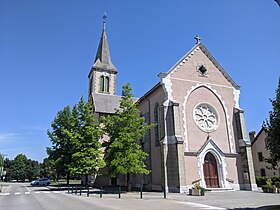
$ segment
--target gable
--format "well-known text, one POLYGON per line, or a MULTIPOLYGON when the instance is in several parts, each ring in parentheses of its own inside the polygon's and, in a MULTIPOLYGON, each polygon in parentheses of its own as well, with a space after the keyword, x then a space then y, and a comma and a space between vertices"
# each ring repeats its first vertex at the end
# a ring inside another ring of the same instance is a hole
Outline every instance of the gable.
POLYGON ((233 87, 238 90, 240 87, 228 74, 216 60, 212 55, 202 43, 198 43, 171 68, 165 75, 171 74, 170 75, 171 78, 186 80, 211 84, 215 84, 224 86, 233 87))

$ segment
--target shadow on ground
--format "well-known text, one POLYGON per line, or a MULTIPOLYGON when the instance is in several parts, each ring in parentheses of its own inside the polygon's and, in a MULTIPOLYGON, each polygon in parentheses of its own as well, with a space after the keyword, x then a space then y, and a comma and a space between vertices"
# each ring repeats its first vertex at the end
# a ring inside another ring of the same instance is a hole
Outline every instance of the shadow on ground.
POLYGON ((280 205, 271 205, 267 206, 264 206, 256 208, 232 208, 228 210, 280 210, 280 205))

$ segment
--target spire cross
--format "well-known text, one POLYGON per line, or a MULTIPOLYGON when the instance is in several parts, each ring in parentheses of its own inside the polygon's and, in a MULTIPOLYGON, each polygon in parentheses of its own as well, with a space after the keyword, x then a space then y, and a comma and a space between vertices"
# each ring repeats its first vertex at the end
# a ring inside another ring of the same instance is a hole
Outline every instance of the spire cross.
POLYGON ((197 35, 193 38, 196 39, 197 42, 195 43, 198 44, 200 42, 201 38, 197 35))
POLYGON ((103 20, 103 29, 107 28, 106 27, 106 20, 107 16, 105 12, 104 11, 103 20))

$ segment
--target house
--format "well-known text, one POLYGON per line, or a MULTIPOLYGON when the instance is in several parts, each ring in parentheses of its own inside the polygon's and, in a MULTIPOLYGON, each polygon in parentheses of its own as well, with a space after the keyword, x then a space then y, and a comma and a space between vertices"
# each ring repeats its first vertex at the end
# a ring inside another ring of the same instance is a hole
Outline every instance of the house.
MULTIPOLYGON (((158 124, 141 142, 144 150, 150 155, 146 163, 151 171, 150 175, 132 175, 131 181, 133 186, 138 187, 142 185, 148 190, 160 190, 164 187, 167 192, 187 192, 197 181, 203 187, 210 189, 216 188, 223 189, 237 189, 256 190, 255 178, 251 150, 251 144, 247 137, 244 115, 244 111, 239 106, 240 86, 235 82, 217 61, 198 37, 194 37, 198 42, 172 67, 167 71, 159 74, 160 81, 140 98, 138 107, 141 115, 145 117, 147 122, 158 124)), ((106 17, 104 17, 102 33, 94 64, 89 74, 89 90, 94 102, 95 119, 99 119, 103 115, 114 114, 114 108, 118 108, 120 97, 116 95, 116 76, 118 72, 111 59, 106 31, 106 17)), ((125 177, 121 176, 113 180, 103 176, 96 179, 100 185, 125 184, 125 177)))
POLYGON ((268 176, 266 177, 280 176, 280 166, 276 169, 271 169, 271 165, 265 161, 265 158, 269 158, 270 154, 266 147, 267 142, 266 140, 267 132, 266 134, 266 130, 263 126, 262 129, 258 132, 257 136, 255 131, 253 131, 249 132, 249 133, 251 144, 254 167, 255 175, 258 176, 268 176))

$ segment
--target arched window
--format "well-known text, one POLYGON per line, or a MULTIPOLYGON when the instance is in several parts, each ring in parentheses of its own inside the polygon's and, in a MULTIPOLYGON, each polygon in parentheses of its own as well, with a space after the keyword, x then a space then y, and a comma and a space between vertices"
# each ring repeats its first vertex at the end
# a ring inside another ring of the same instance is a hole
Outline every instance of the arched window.
POLYGON ((159 144, 159 106, 157 102, 154 107, 154 124, 156 124, 154 128, 155 138, 155 143, 158 144, 159 144))
POLYGON ((109 77, 107 76, 102 75, 100 78, 99 89, 100 92, 107 92, 108 94, 109 90, 109 77))

